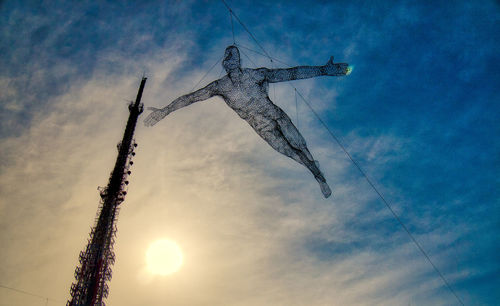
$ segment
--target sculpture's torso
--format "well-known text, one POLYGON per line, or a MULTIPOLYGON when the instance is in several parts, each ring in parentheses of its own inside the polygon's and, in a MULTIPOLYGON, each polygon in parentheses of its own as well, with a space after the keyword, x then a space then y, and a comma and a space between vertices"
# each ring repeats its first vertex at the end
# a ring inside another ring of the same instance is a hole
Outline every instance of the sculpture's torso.
POLYGON ((268 96, 268 82, 265 80, 264 73, 256 69, 246 69, 241 69, 241 73, 232 74, 231 78, 227 75, 218 80, 218 95, 222 97, 228 106, 232 108, 240 117, 246 120, 255 116, 273 118, 279 108, 271 102, 268 96))

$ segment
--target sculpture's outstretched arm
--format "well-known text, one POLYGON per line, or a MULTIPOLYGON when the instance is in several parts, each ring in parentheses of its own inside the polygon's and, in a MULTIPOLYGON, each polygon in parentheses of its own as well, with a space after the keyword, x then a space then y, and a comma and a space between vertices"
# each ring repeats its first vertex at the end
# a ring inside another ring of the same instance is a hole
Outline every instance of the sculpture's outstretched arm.
POLYGON ((301 66, 284 69, 263 69, 266 77, 267 81, 271 83, 310 78, 320 76, 343 76, 349 73, 348 63, 333 63, 333 55, 325 66, 301 66))
POLYGON ((165 117, 172 112, 196 102, 202 101, 214 96, 217 94, 217 90, 218 86, 216 80, 205 87, 198 90, 194 92, 187 94, 176 99, 169 104, 163 108, 159 109, 158 108, 150 107, 147 109, 152 111, 144 121, 145 126, 152 126, 154 125, 165 117))

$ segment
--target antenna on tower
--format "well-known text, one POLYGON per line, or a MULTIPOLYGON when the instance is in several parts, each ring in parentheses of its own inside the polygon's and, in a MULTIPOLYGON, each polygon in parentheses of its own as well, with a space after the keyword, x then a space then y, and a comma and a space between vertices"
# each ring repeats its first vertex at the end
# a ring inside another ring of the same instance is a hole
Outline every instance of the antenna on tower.
POLYGON ((133 163, 132 158, 135 154, 136 143, 133 137, 138 117, 143 111, 143 105, 141 101, 142 95, 147 78, 143 76, 135 102, 131 102, 128 106, 130 113, 122 140, 118 145, 118 156, 107 186, 98 188, 101 197, 94 225, 90 232, 87 246, 79 255, 79 264, 75 271, 75 282, 71 285, 70 292, 71 296, 66 306, 105 306, 103 300, 109 295, 109 288, 107 284, 111 279, 113 273, 111 268, 115 261, 115 255, 113 249, 117 230, 116 223, 119 211, 120 205, 125 199, 129 182, 127 178, 131 173, 130 168, 133 163))

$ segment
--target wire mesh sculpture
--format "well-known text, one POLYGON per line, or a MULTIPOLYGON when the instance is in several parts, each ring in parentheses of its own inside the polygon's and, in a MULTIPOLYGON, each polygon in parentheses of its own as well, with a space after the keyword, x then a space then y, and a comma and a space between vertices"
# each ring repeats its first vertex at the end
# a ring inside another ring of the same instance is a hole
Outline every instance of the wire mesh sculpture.
POLYGON ((348 63, 333 63, 333 56, 324 66, 300 66, 291 68, 279 69, 259 68, 255 69, 241 68, 240 54, 238 48, 233 45, 226 48, 222 64, 227 73, 224 77, 212 82, 203 88, 178 98, 163 108, 159 109, 153 107, 147 108, 153 111, 144 121, 146 126, 152 126, 174 111, 193 103, 208 99, 214 96, 219 96, 243 119, 247 121, 254 130, 275 150, 293 159, 308 168, 319 184, 325 199, 331 195, 331 191, 318 164, 309 151, 305 140, 286 113, 271 101, 268 94, 269 83, 281 82, 323 76, 343 76, 349 73, 348 63))

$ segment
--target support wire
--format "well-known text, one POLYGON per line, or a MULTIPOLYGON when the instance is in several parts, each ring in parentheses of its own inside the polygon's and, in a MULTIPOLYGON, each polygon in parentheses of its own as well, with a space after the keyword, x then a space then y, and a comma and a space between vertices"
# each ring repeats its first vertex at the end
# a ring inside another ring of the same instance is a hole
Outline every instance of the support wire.
POLYGON ((63 301, 50 298, 36 294, 22 290, 10 287, 4 286, 5 285, 0 285, 0 288, 2 288, 20 293, 26 295, 37 297, 42 299, 46 301, 47 304, 49 300, 56 302, 63 302, 63 301))
POLYGON ((222 60, 223 56, 219 58, 216 63, 212 65, 212 66, 205 74, 193 87, 190 91, 191 92, 193 92, 194 89, 197 88, 197 87, 207 76, 218 63, 222 60))

